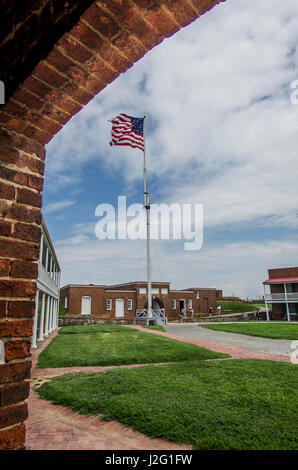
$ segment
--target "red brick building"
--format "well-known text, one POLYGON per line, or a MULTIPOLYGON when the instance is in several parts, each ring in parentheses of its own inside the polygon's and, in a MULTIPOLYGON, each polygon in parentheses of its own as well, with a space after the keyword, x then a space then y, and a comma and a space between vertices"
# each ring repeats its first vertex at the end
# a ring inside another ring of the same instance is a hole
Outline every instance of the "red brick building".
MULTIPOLYGON (((147 283, 143 281, 138 281, 121 284, 113 285, 68 285, 60 289, 60 305, 66 309, 68 315, 88 315, 99 318, 123 318, 132 319, 136 316, 136 311, 147 308, 147 283)), ((152 282, 152 307, 157 308, 164 309, 168 319, 178 318, 183 307, 189 317, 192 308, 195 315, 207 313, 210 306, 216 309, 216 288, 190 288, 183 290, 171 290, 170 286, 170 282, 152 282)))
POLYGON ((268 303, 272 305, 272 320, 294 320, 298 321, 298 267, 291 267, 289 268, 285 268, 269 269, 268 272, 269 278, 263 282, 266 307, 268 313, 268 303), (266 286, 270 286, 270 293, 266 292, 266 286))

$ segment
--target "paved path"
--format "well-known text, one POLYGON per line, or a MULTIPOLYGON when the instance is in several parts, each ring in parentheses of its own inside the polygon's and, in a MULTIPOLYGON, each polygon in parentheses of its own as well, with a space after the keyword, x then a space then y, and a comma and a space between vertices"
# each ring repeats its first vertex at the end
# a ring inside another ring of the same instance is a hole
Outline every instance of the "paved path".
POLYGON ((240 334, 217 331, 204 328, 195 323, 183 324, 184 323, 172 324, 167 325, 166 329, 167 333, 173 334, 184 339, 192 339, 214 343, 221 345, 231 346, 239 349, 253 351, 258 353, 274 355, 275 356, 283 356, 289 358, 292 351, 291 346, 292 340, 282 340, 256 337, 240 334))

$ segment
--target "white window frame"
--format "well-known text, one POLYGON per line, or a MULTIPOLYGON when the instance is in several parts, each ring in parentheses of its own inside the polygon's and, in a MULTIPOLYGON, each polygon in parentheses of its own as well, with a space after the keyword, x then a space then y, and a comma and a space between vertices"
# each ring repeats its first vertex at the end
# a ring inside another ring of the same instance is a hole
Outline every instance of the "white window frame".
POLYGON ((67 309, 68 307, 68 296, 65 296, 64 301, 64 308, 67 309))
POLYGON ((159 288, 152 288, 151 291, 152 294, 159 294, 159 288))
POLYGON ((176 310, 177 305, 176 304, 176 299, 172 299, 172 309, 176 310))
POLYGON ((127 302, 127 306, 128 310, 132 310, 133 306, 133 302, 132 299, 128 299, 127 302))
POLYGON ((113 310, 112 309, 112 299, 107 299, 106 309, 109 311, 113 310))
POLYGON ((142 287, 140 288, 139 289, 139 294, 146 294, 147 292, 147 291, 146 287, 142 287))
POLYGON ((192 309, 192 299, 188 299, 188 309, 192 309))
POLYGON ((198 289, 196 292, 196 299, 199 299, 200 298, 200 294, 198 289))
POLYGON ((168 288, 161 288, 161 294, 166 294, 164 295, 168 294, 168 288))

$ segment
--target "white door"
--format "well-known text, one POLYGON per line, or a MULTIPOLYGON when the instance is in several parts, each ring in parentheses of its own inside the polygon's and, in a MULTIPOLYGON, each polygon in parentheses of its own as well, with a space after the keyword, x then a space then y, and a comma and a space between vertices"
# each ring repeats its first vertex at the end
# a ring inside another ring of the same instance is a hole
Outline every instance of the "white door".
POLYGON ((83 296, 81 300, 81 314, 84 315, 90 315, 91 313, 91 297, 89 296, 83 296))
POLYGON ((124 300, 122 299, 116 299, 116 317, 124 317, 124 300))

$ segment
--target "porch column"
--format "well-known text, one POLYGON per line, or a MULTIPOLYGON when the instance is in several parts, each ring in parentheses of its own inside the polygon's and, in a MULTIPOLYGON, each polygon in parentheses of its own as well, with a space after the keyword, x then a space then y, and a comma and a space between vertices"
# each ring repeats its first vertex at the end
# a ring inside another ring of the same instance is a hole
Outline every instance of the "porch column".
POLYGON ((52 333, 52 324, 53 308, 53 301, 54 301, 53 297, 50 297, 50 310, 49 315, 48 328, 48 332, 49 334, 52 333))
POLYGON ((266 317, 267 321, 271 320, 269 318, 269 313, 267 301, 266 294, 266 288, 265 284, 263 285, 264 289, 264 295, 265 303, 266 313, 266 317))
POLYGON ((36 349, 37 347, 36 339, 37 333, 38 313, 39 299, 39 290, 38 288, 35 297, 35 308, 34 317, 33 330, 33 334, 31 342, 31 347, 32 349, 36 349))
POLYGON ((56 300, 54 297, 53 302, 53 309, 52 316, 51 327, 51 331, 52 333, 55 329, 55 325, 56 309, 56 300))
POLYGON ((45 297, 46 295, 43 291, 42 295, 42 299, 41 312, 39 326, 39 332, 38 341, 43 341, 44 331, 44 327, 45 301, 45 297))
POLYGON ((50 297, 48 294, 47 299, 46 315, 45 322, 45 326, 44 337, 48 337, 48 325, 49 319, 50 303, 50 297))
POLYGON ((288 301, 287 292, 286 285, 284 282, 285 301, 286 301, 287 317, 287 321, 290 321, 290 317, 289 308, 288 301))

